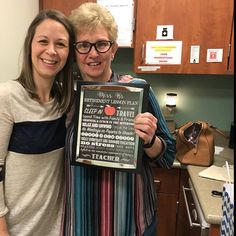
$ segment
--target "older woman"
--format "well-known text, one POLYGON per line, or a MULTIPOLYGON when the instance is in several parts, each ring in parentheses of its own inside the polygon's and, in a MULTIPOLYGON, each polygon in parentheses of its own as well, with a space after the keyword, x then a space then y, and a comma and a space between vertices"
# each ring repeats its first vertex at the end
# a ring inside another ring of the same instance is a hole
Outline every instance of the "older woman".
MULTIPOLYGON (((72 211, 75 215, 75 235, 82 236, 86 235, 115 236, 156 235, 156 197, 150 163, 158 165, 162 167, 170 168, 173 162, 175 155, 175 143, 168 129, 152 90, 150 90, 149 97, 149 107, 148 112, 142 113, 137 115, 134 120, 134 130, 144 143, 144 151, 142 160, 141 173, 137 174, 105 169, 88 168, 79 166, 73 167, 72 176, 72 189, 71 202, 75 207, 72 211)), ((117 25, 113 17, 108 10, 96 3, 86 3, 81 5, 78 9, 73 10, 70 19, 77 30, 77 41, 75 45, 76 55, 76 61, 80 71, 81 77, 84 81, 105 82, 134 82, 130 76, 124 76, 115 74, 111 69, 111 65, 118 47, 117 42, 117 25)), ((71 158, 71 154, 73 134, 73 124, 72 122, 68 130, 66 147, 67 151, 67 155, 71 158)))

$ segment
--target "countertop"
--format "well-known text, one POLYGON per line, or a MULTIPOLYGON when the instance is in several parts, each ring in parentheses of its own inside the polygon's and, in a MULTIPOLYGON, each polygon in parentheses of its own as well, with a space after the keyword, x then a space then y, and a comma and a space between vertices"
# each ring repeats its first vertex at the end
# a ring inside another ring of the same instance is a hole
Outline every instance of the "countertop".
MULTIPOLYGON (((212 190, 222 191, 224 182, 216 180, 200 177, 198 175, 199 172, 207 168, 208 167, 204 167, 189 165, 187 165, 187 169, 188 171, 193 184, 193 186, 197 196, 204 215, 205 220, 210 224, 219 224, 221 223, 222 213, 221 206, 222 208, 222 198, 220 197, 214 197, 210 194, 212 190)), ((227 147, 225 147, 223 151, 219 154, 214 156, 214 165, 219 166, 224 166, 226 159, 230 165, 234 165, 234 150, 227 147)), ((175 163, 176 167, 178 166, 178 163, 175 163)))

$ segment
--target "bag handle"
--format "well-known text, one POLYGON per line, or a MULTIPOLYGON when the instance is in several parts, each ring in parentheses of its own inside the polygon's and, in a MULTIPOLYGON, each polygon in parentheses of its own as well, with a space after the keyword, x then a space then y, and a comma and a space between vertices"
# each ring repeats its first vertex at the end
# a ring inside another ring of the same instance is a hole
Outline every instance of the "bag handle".
POLYGON ((227 135, 222 131, 216 127, 212 125, 208 125, 211 127, 209 128, 215 129, 213 130, 217 132, 223 136, 227 139, 229 139, 229 136, 227 135))
POLYGON ((181 127, 182 127, 188 124, 192 124, 194 122, 189 121, 184 124, 176 128, 171 134, 173 135, 177 135, 181 127))

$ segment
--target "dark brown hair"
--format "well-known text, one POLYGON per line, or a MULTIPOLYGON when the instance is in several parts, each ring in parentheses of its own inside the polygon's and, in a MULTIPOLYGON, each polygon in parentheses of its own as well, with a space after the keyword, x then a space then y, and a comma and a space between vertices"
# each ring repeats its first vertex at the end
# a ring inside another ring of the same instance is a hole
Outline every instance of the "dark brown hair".
POLYGON ((54 20, 60 23, 64 26, 67 31, 69 35, 69 53, 67 61, 63 69, 56 75, 52 89, 51 93, 55 100, 55 107, 59 109, 64 112, 68 110, 72 101, 73 91, 73 74, 74 52, 74 44, 76 35, 74 27, 67 17, 62 13, 56 10, 41 10, 31 23, 28 29, 26 37, 24 42, 22 67, 20 75, 17 79, 27 91, 31 97, 40 100, 36 92, 36 89, 33 77, 32 63, 31 56, 31 46, 32 42, 37 26, 45 20, 50 19, 54 20))

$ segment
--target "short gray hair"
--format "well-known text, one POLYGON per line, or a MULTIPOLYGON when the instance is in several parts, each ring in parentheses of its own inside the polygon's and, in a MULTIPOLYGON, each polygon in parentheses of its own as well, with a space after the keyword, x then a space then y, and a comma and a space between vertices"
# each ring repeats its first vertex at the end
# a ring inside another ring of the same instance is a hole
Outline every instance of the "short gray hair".
POLYGON ((118 27, 116 22, 110 11, 105 8, 105 7, 98 4, 99 3, 88 2, 81 5, 76 9, 72 10, 71 14, 69 18, 75 27, 78 33, 89 32, 93 31, 99 26, 104 26, 108 33, 109 39, 115 42, 117 41, 118 33, 118 27))

